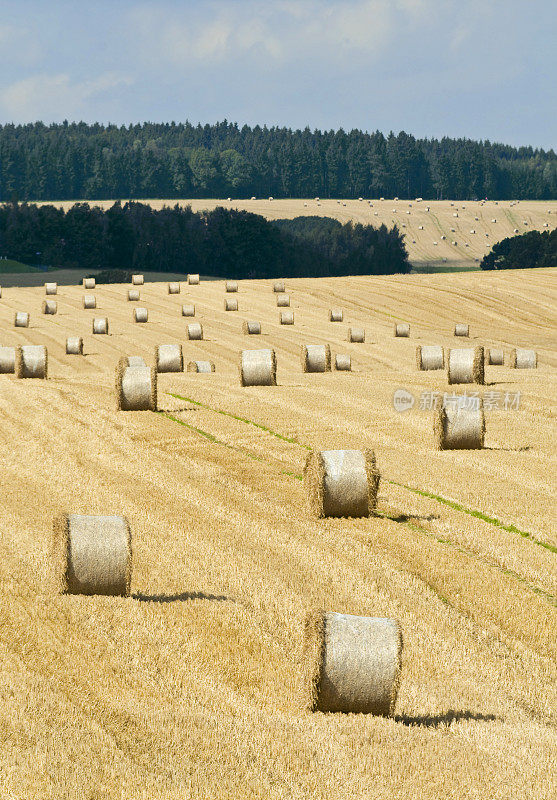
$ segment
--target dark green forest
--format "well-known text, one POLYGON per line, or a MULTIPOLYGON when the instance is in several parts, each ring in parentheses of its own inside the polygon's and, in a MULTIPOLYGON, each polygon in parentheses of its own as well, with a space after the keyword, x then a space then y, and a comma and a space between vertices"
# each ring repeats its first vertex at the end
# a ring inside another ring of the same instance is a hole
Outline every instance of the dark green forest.
POLYGON ((483 259, 479 267, 484 270, 529 268, 546 267, 557 267, 557 228, 551 231, 531 231, 522 235, 509 237, 495 244, 490 252, 483 259))
POLYGON ((8 125, 0 126, 0 201, 25 200, 178 198, 241 197, 388 197, 442 199, 513 199, 557 199, 557 155, 552 151, 461 139, 418 139, 404 132, 384 136, 381 132, 298 130, 277 127, 241 126, 225 121, 211 125, 146 123, 124 126, 79 123, 8 125))
POLYGON ((122 270, 194 273, 227 278, 318 277, 322 276, 403 273, 411 271, 402 236, 396 226, 391 229, 347 223, 316 217, 270 222, 255 214, 218 207, 212 211, 200 212, 177 206, 156 211, 151 206, 137 202, 117 203, 107 210, 84 203, 77 203, 65 212, 56 206, 15 203, 0 204, 0 256, 32 265, 107 271, 122 270))

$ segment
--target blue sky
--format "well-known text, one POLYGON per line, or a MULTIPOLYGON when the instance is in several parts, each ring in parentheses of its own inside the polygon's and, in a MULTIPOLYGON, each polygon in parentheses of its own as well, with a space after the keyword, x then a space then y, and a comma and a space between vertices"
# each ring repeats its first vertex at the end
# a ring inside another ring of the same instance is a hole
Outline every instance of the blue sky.
POLYGON ((22 0, 0 0, 0 123, 15 122, 77 120, 124 123, 148 120, 210 122, 225 119, 236 122, 297 127, 406 131, 420 137, 460 136, 557 149, 557 0, 257 0, 161 0, 157 2, 22 0))

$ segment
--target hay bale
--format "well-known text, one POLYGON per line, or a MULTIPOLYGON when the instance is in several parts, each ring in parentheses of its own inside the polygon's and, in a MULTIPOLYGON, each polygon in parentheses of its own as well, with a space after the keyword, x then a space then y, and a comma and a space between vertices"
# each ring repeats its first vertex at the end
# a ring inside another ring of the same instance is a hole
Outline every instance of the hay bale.
POLYGON ((195 305, 193 304, 183 304, 181 312, 182 316, 187 317, 194 317, 195 315, 195 305))
POLYGON ((371 450, 328 450, 317 452, 313 451, 308 455, 304 469, 304 482, 309 505, 313 513, 318 517, 367 517, 374 514, 376 507, 380 475, 376 466, 375 453, 371 450))
POLYGON ((83 278, 83 288, 88 290, 95 289, 96 287, 96 282, 95 278, 83 278))
POLYGON ((238 290, 238 285, 237 281, 231 280, 227 280, 225 283, 225 292, 230 293, 239 291, 238 290))
POLYGON ((199 323, 192 323, 187 326, 187 335, 189 340, 203 340, 203 326, 199 323))
POLYGON ((2 288, 0 285, 0 298, 2 298, 2 288))
POLYGON ((155 347, 155 359, 156 369, 158 373, 177 372, 183 372, 184 367, 182 345, 178 344, 162 344, 155 347))
POLYGON ((338 371, 351 371, 351 356, 347 354, 335 354, 335 369, 338 371))
POLYGON ((511 351, 511 355, 510 364, 511 368, 524 369, 530 369, 537 368, 537 354, 535 350, 518 348, 511 351))
POLYGON ((294 312, 290 310, 288 311, 280 312, 280 325, 294 325, 294 312))
POLYGON ((469 325, 462 323, 456 323, 454 330, 454 336, 469 337, 469 325))
POLYGON ((276 293, 284 293, 285 291, 285 285, 284 281, 279 281, 274 283, 273 288, 273 292, 276 293))
POLYGON ((257 335, 261 334, 261 323, 257 321, 243 321, 243 333, 249 335, 257 335))
POLYGON ((343 322, 343 308, 330 308, 329 311, 329 321, 334 322, 343 322))
POLYGON ((83 339, 80 337, 74 336, 72 337, 67 337, 66 342, 66 354, 83 355, 83 339))
POLYGON ((480 398, 476 405, 465 405, 457 400, 438 405, 434 412, 433 427, 436 447, 440 450, 459 449, 482 449, 484 444, 485 422, 483 403, 480 398))
POLYGON ((331 370, 331 357, 330 346, 328 345, 301 345, 301 352, 302 369, 304 373, 315 372, 325 372, 331 370))
POLYGON ((148 323, 148 309, 144 307, 137 307, 133 309, 133 316, 134 322, 139 323, 148 323))
POLYGON ((215 363, 208 361, 202 361, 190 361, 187 366, 187 372, 207 373, 215 372, 215 363))
POLYGON ((239 365, 240 375, 240 381, 242 386, 276 386, 276 358, 275 351, 271 349, 259 349, 257 350, 242 350, 240 354, 240 361, 239 365))
POLYGON ((179 282, 169 282, 168 285, 168 294, 176 294, 180 293, 180 286, 179 282))
POLYGON ((276 303, 277 307, 289 307, 290 305, 290 296, 287 294, 278 294, 276 298, 276 303))
POLYGON ((309 693, 309 708, 313 711, 339 713, 363 713, 386 717, 393 716, 399 687, 402 663, 402 636, 399 622, 395 619, 367 617, 319 611, 308 616, 305 624, 304 645, 309 693))
POLYGON ((44 300, 42 304, 42 313, 48 315, 53 315, 57 313, 57 302, 53 300, 44 300))
POLYGON ((226 299, 224 301, 224 310, 227 311, 238 311, 238 301, 236 298, 226 299))
POLYGON ((128 301, 133 301, 135 302, 140 300, 140 294, 139 290, 133 289, 128 289, 127 296, 128 301))
POLYGON ((123 596, 128 596, 130 592, 132 565, 132 551, 130 527, 125 517, 113 515, 88 515, 64 513, 54 519, 53 530, 53 554, 54 576, 58 592, 70 594, 123 596))
POLYGON ((31 378, 46 379, 48 374, 48 355, 47 348, 43 345, 24 345, 16 348, 15 355, 15 374, 17 378, 31 378))
POLYGON ((16 312, 14 319, 14 327, 29 327, 29 321, 30 317, 28 312, 16 312))
POLYGON ((145 362, 143 358, 138 356, 123 356, 120 360, 120 364, 124 367, 134 367, 139 366, 143 367, 146 366, 145 362))
POLYGON ((118 410, 129 411, 150 410, 157 411, 157 371, 155 367, 141 366, 126 366, 122 358, 116 369, 116 393, 118 410))
POLYGON ((365 342, 365 330, 360 328, 348 328, 348 341, 355 343, 361 343, 365 342))
POLYGON ((108 318, 105 317, 101 318, 94 318, 92 324, 92 330, 93 334, 107 335, 109 330, 108 318))
POLYGON ((198 285, 200 282, 200 278, 199 274, 188 274, 187 277, 187 283, 190 285, 198 285))
POLYGON ((83 303, 83 307, 86 309, 96 309, 96 296, 91 294, 85 294, 82 299, 83 303))
POLYGON ((55 282, 47 282, 44 284, 45 288, 45 294, 48 295, 56 295, 57 293, 57 283, 55 282))
POLYGON ((487 363, 490 365, 504 365, 504 351, 498 348, 496 349, 492 348, 487 351, 487 363))
POLYGON ((396 323, 394 327, 394 337, 409 337, 410 333, 410 325, 407 323, 396 323))
POLYGON ((15 347, 0 346, 0 374, 11 374, 15 372, 15 347))
POLYGON ((416 358, 418 369, 423 371, 443 369, 445 365, 444 348, 438 345, 425 345, 416 347, 416 358))
POLYGON ((448 384, 467 384, 471 383, 484 385, 484 347, 477 347, 471 348, 449 349, 448 362, 448 384))
POLYGON ((143 285, 144 283, 144 275, 140 274, 133 274, 132 277, 132 284, 135 285, 143 285))

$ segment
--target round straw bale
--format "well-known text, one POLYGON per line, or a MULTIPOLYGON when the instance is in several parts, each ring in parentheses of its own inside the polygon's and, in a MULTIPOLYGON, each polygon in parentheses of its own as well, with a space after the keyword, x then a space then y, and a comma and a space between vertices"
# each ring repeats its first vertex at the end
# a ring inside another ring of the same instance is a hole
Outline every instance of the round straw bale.
POLYGON ((361 343, 365 342, 365 330, 360 328, 348 328, 348 341, 350 342, 361 343))
POLYGON ((289 311, 280 312, 280 325, 294 325, 294 312, 289 310, 289 311))
POLYGON ((347 354, 336 354, 335 359, 335 369, 338 371, 351 371, 351 356, 347 354))
POLYGON ((238 290, 238 285, 237 281, 233 280, 229 280, 225 282, 225 291, 228 292, 237 292, 238 290))
POLYGON ((16 348, 15 357, 15 373, 17 378, 33 378, 46 379, 48 374, 48 354, 46 346, 42 345, 24 345, 16 348))
POLYGON ((145 362, 143 358, 139 356, 122 356, 119 363, 124 367, 135 367, 139 366, 144 367, 146 366, 145 362))
POLYGON ((331 357, 330 346, 328 345, 301 345, 301 352, 302 368, 303 372, 325 372, 331 370, 331 357))
POLYGON ((307 617, 304 634, 304 647, 310 696, 309 706, 311 711, 353 713, 365 713, 380 716, 393 716, 399 687, 402 662, 402 636, 399 622, 393 619, 359 616, 319 611, 307 617))
POLYGON ((285 291, 285 283, 282 281, 278 281, 274 283, 273 288, 273 292, 276 293, 284 293, 285 291))
POLYGON ((132 277, 132 284, 135 285, 143 285, 144 283, 144 275, 140 274, 133 274, 132 277))
POLYGON ((419 370, 434 370, 443 369, 445 365, 444 347, 438 345, 424 345, 416 347, 416 355, 417 365, 419 370))
POLYGON ((215 372, 215 366, 213 362, 207 361, 192 361, 188 363, 187 370, 189 372, 206 373, 215 372))
POLYGON ((454 336, 469 337, 469 325, 462 323, 456 323, 454 330, 454 336))
POLYGON ((496 349, 492 348, 487 351, 487 363, 490 365, 504 365, 504 351, 498 348, 496 349))
POLYGON ((64 513, 54 519, 53 530, 53 554, 54 576, 58 592, 70 594, 123 596, 128 596, 130 592, 132 565, 132 551, 130 527, 125 517, 113 515, 88 515, 64 513))
POLYGON ((477 347, 471 348, 449 349, 448 362, 448 384, 466 384, 471 383, 484 385, 484 347, 477 347))
POLYGON ((70 354, 83 355, 83 339, 80 337, 74 336, 72 337, 67 337, 66 342, 66 354, 70 354))
POLYGON ((30 317, 28 312, 15 312, 14 323, 15 327, 29 327, 29 321, 30 317))
POLYGON ((187 277, 187 283, 190 285, 198 285, 200 282, 200 278, 199 274, 188 274, 187 277))
POLYGON ((157 371, 155 367, 141 366, 126 366, 121 360, 116 369, 116 384, 117 406, 118 410, 131 411, 148 410, 157 411, 157 371))
POLYGON ((329 311, 329 321, 334 322, 343 322, 343 308, 330 308, 329 311))
POLYGON ((240 354, 240 361, 239 365, 240 373, 240 381, 242 386, 276 386, 276 358, 275 351, 271 349, 259 349, 257 350, 242 350, 240 354))
POLYGON ((109 329, 108 318, 105 317, 101 318, 94 318, 92 324, 92 330, 93 334, 108 334, 109 329))
POLYGON ((85 294, 82 299, 83 301, 83 307, 86 309, 96 309, 96 296, 91 294, 85 294))
POLYGON ((53 315, 57 313, 57 302, 54 300, 44 300, 42 304, 42 313, 48 315, 53 315))
POLYGON ((289 307, 290 305, 290 296, 287 294, 278 294, 276 300, 277 307, 289 307))
POLYGON ((182 345, 180 344, 160 344, 155 349, 155 360, 157 372, 161 373, 170 372, 183 372, 184 367, 182 345))
POLYGON ((169 282, 168 285, 168 294, 175 294, 180 293, 180 286, 179 282, 169 282))
POLYGON ((203 329, 201 323, 192 323, 187 326, 187 334, 189 340, 203 340, 203 329))
POLYGON ((127 296, 128 301, 139 301, 140 299, 140 294, 139 290, 135 289, 128 289, 127 296))
POLYGON ((45 286, 45 294, 48 295, 56 295, 57 293, 57 283, 55 282, 48 282, 44 284, 45 286))
POLYGON ((0 346, 0 374, 15 373, 15 347, 0 346))
POLYGON ((512 368, 523 369, 528 369, 537 368, 537 352, 531 349, 522 349, 518 348, 511 351, 511 356, 510 365, 512 368))
POLYGON ((453 402, 439 403, 434 412, 433 425, 436 448, 440 450, 457 449, 482 449, 484 444, 485 422, 483 403, 479 398, 477 404, 471 405, 465 405, 459 401, 453 402))
POLYGON ((396 323, 394 327, 394 333, 395 337, 409 337, 410 333, 410 325, 407 323, 396 323))
POLYGON ((261 334, 261 323, 257 321, 243 321, 243 334, 256 335, 261 334))
POLYGON ((368 517, 375 512, 380 475, 377 469, 374 451, 367 450, 339 450, 313 451, 308 455, 304 469, 304 482, 310 508, 317 517, 368 517))
POLYGON ((95 278, 83 278, 83 288, 87 289, 88 290, 95 289, 96 287, 96 282, 95 278))
POLYGON ((133 318, 136 323, 144 323, 148 322, 148 309, 144 307, 135 307, 133 310, 133 318))
POLYGON ((225 299, 224 304, 224 310, 227 311, 238 311, 238 300, 235 298, 231 299, 225 299))
POLYGON ((183 307, 181 312, 183 317, 194 317, 195 315, 195 305, 193 304, 185 304, 181 306, 183 307))

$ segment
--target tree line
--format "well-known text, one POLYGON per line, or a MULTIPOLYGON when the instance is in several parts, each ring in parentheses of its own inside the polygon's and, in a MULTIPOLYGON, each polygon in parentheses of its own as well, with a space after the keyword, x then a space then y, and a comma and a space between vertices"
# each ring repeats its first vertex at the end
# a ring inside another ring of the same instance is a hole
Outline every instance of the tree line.
POLYGON ((106 210, 84 203, 76 203, 66 211, 52 205, 9 203, 0 205, 0 255, 31 265, 106 271, 122 270, 194 273, 227 278, 316 277, 335 275, 385 274, 410 272, 410 267, 403 237, 396 226, 391 229, 327 220, 319 217, 269 222, 260 215, 218 207, 212 211, 194 213, 190 207, 166 207, 158 211, 146 204, 132 201, 122 205, 119 201, 106 210))
POLYGON ((557 228, 551 231, 531 231, 521 235, 506 238, 495 244, 490 252, 484 256, 480 265, 482 270, 551 267, 557 267, 557 228))
POLYGON ((549 199, 557 197, 557 157, 554 151, 463 139, 418 139, 404 132, 384 136, 381 132, 298 130, 267 126, 241 127, 226 120, 212 125, 193 125, 189 123, 147 123, 124 126, 79 123, 8 125, 0 126, 0 201, 69 199, 245 197, 387 197, 443 199, 513 199, 549 199))

